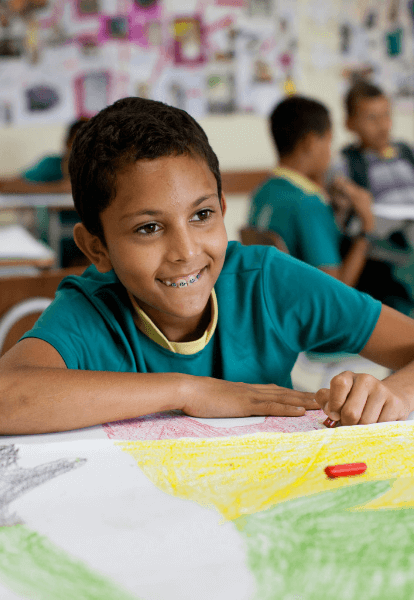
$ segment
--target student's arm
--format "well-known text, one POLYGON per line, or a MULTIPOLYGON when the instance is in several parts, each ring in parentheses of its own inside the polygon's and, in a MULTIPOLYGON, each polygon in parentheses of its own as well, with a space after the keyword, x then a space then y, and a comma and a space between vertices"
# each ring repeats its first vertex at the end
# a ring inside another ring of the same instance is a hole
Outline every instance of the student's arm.
MULTIPOLYGON (((375 227, 375 220, 372 210, 372 197, 370 193, 356 184, 346 177, 337 175, 331 185, 335 190, 343 195, 349 200, 354 211, 361 221, 362 232, 368 235, 372 233, 375 227)), ((368 239, 363 236, 358 236, 354 241, 339 267, 333 268, 321 268, 327 273, 352 287, 357 284, 366 262, 366 257, 369 245, 368 239)))
POLYGON ((63 179, 59 181, 42 183, 38 182, 31 182, 19 177, 14 178, 0 180, 0 193, 8 194, 29 193, 71 193, 71 185, 69 179, 63 179))
POLYGON ((239 417, 255 415, 302 416, 306 409, 319 409, 313 394, 282 388, 275 385, 255 385, 230 382, 207 377, 199 377, 176 373, 164 373, 154 374, 84 371, 67 368, 59 353, 47 342, 34 338, 28 338, 19 342, 0 359, 0 435, 28 434, 69 430, 116 420, 137 417, 156 412, 181 408, 186 414, 202 417, 239 417))
POLYGON ((372 361, 394 370, 393 374, 381 381, 368 374, 357 374, 347 371, 336 376, 331 380, 330 389, 320 389, 316 395, 316 400, 330 418, 336 421, 340 420, 343 425, 365 424, 388 421, 403 420, 414 410, 414 320, 384 305, 376 326, 361 355, 372 361))

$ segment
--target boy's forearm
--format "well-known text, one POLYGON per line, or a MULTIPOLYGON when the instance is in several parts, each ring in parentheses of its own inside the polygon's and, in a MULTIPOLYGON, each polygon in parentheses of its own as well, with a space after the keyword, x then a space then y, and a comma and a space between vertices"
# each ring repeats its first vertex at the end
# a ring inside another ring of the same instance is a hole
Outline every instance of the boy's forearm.
POLYGON ((0 435, 9 435, 43 433, 81 428, 111 421, 137 417, 156 412, 179 408, 183 390, 187 390, 189 376, 177 373, 146 374, 86 371, 54 368, 25 368, 2 371, 0 379, 0 435))
POLYGON ((344 259, 340 269, 340 273, 339 277, 341 281, 352 287, 356 286, 366 263, 367 254, 369 243, 367 239, 363 237, 359 237, 353 242, 347 254, 344 259))

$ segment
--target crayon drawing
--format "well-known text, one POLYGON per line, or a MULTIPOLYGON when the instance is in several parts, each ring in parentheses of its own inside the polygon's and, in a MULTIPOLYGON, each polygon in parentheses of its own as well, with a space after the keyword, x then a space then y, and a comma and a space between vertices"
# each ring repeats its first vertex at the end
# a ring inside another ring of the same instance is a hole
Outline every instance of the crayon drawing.
POLYGON ((5 447, 0 478, 4 509, 12 502, 18 517, 2 510, 9 525, 0 527, 0 599, 5 600, 31 599, 36 600, 155 600, 333 600, 410 600, 414 584, 414 531, 412 526, 414 502, 414 424, 407 422, 284 433, 269 432, 209 438, 213 431, 245 430, 266 423, 265 419, 237 427, 214 425, 203 439, 203 421, 194 419, 191 426, 199 437, 176 437, 160 439, 77 439, 74 431, 72 441, 17 444, 5 447), (328 479, 324 470, 327 465, 366 462, 367 470, 359 476, 328 479))

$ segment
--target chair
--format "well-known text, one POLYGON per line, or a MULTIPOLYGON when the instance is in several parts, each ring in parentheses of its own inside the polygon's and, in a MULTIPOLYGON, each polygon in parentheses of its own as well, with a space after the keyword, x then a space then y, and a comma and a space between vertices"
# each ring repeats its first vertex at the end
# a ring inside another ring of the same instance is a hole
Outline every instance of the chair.
POLYGON ((0 278, 0 355, 2 355, 14 345, 26 331, 32 328, 37 319, 52 301, 58 286, 62 279, 68 275, 81 275, 86 267, 74 267, 65 269, 52 270, 33 275, 15 276, 0 278))
POLYGON ((243 245, 269 245, 274 246, 284 253, 289 253, 288 249, 282 237, 274 231, 268 230, 263 230, 253 227, 248 226, 241 229, 239 233, 241 241, 243 245))

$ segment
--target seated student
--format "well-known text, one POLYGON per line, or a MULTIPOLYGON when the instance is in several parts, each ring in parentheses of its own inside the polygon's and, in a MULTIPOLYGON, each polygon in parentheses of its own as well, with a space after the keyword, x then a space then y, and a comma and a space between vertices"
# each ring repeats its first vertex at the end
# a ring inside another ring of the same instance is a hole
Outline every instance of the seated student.
MULTIPOLYGON (((357 141, 344 148, 334 167, 334 172, 343 174, 371 193, 376 204, 407 204, 414 203, 414 152, 410 146, 401 142, 394 142, 391 138, 392 121, 390 103, 380 88, 368 82, 361 81, 352 86, 345 97, 345 103, 347 118, 346 124, 348 129, 355 134, 357 141)), ((395 259, 401 251, 405 253, 413 251, 409 241, 402 230, 403 221, 377 218, 374 231, 375 237, 371 244, 369 259, 358 283, 358 289, 367 292, 383 302, 407 314, 413 310, 414 302, 410 288, 395 277, 395 259)))
MULTIPOLYGON (((0 179, 0 193, 71 193, 71 188, 68 170, 68 161, 72 145, 77 132, 88 119, 82 118, 72 123, 69 127, 66 134, 63 153, 59 154, 48 155, 42 158, 18 176, 13 178, 0 179)), ((84 262, 85 258, 77 247, 73 239, 62 239, 62 266, 67 266, 76 262, 84 262)), ((38 221, 42 223, 42 229, 39 236, 46 242, 50 242, 47 238, 47 208, 38 207, 38 221)), ((79 221, 74 211, 66 210, 60 212, 61 223, 74 224, 79 221)))
POLYGON ((272 112, 270 120, 272 134, 279 156, 279 163, 273 175, 253 195, 249 218, 249 225, 260 228, 273 230, 282 237, 291 255, 326 272, 350 286, 355 286, 364 267, 368 245, 367 236, 375 225, 370 206, 370 199, 367 194, 354 194, 354 185, 342 176, 341 183, 362 223, 362 232, 357 235, 343 260, 340 255, 341 236, 335 221, 334 213, 321 186, 330 163, 331 153, 332 126, 328 110, 324 105, 314 100, 298 96, 293 96, 279 103, 272 112))
POLYGON ((74 141, 69 165, 74 201, 82 221, 75 226, 75 240, 93 263, 80 277, 70 276, 63 281, 52 304, 28 333, 0 359, 0 434, 18 434, 66 430, 173 409, 198 417, 241 417, 253 415, 299 416, 321 405, 328 416, 346 425, 405 419, 414 408, 414 321, 310 266, 269 246, 243 246, 237 242, 228 243, 223 219, 226 209, 218 161, 202 128, 185 111, 154 101, 136 97, 119 100, 93 117, 81 130, 74 141), (312 349, 358 353, 396 371, 382 382, 368 375, 345 372, 333 378, 329 388, 313 394, 292 390, 290 374, 299 352, 312 349))

